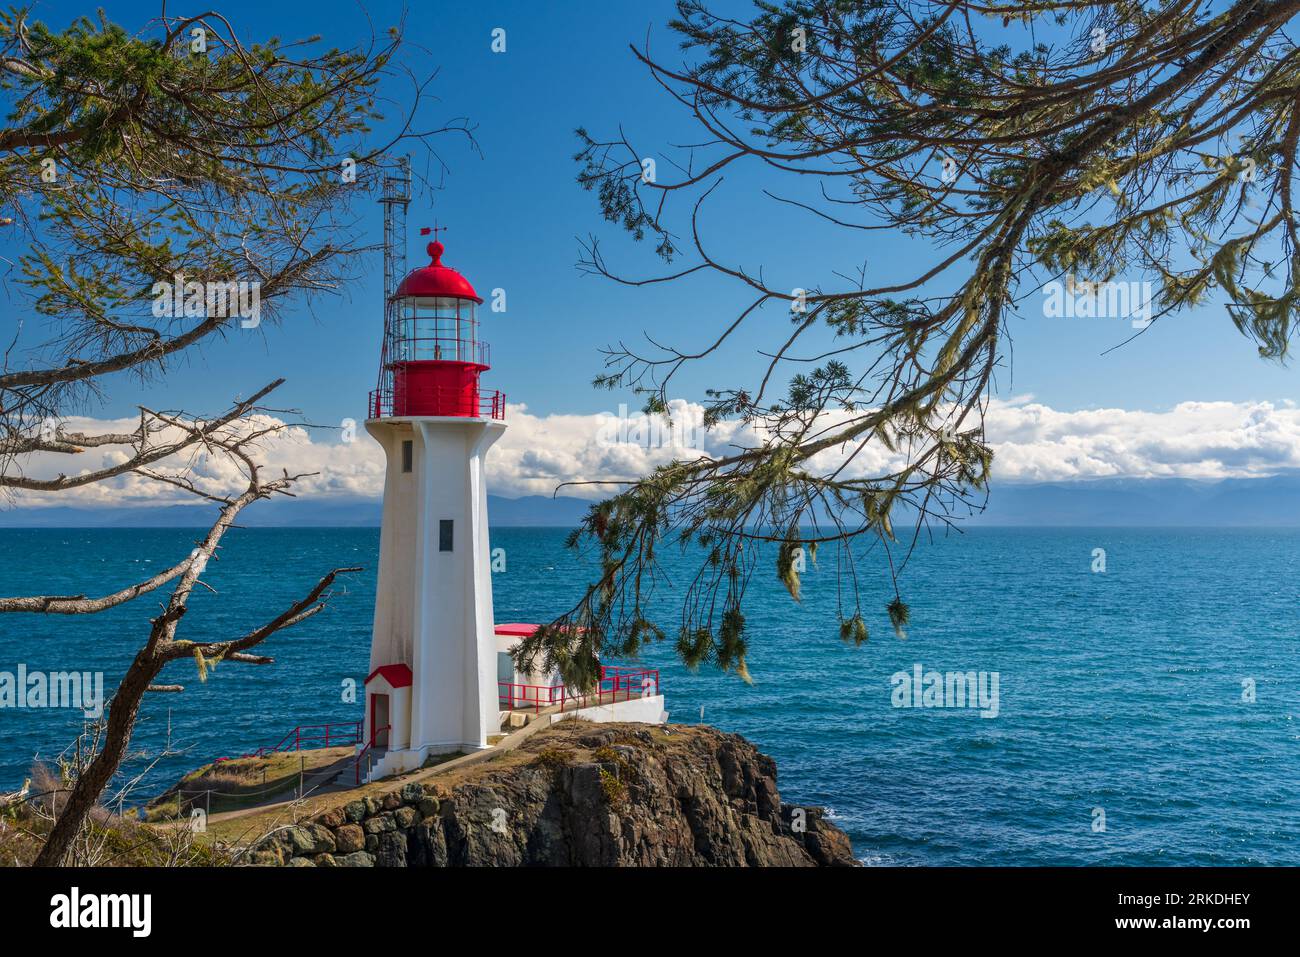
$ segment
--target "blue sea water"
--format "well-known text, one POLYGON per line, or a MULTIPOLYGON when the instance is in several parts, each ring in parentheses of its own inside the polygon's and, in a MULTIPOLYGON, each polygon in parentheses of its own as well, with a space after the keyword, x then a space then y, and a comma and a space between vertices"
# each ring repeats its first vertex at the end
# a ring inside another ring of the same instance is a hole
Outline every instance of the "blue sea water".
MULTIPOLYGON (((671 643, 650 649, 642 659, 661 669, 673 723, 706 723, 744 735, 778 761, 780 790, 787 803, 827 806, 865 863, 906 864, 1300 865, 1300 648, 1300 530, 977 529, 920 546, 903 579, 913 618, 905 641, 892 634, 884 609, 890 594, 883 575, 864 562, 871 641, 855 649, 837 638, 835 563, 827 555, 804 575, 803 602, 795 605, 771 573, 756 576, 747 613, 752 685, 707 668, 694 675, 674 660, 671 643), (999 714, 987 719, 971 708, 895 708, 891 675, 926 670, 998 673, 999 714), (1106 572, 1091 571, 1097 548, 1106 549, 1106 572), (1255 701, 1243 701, 1244 681, 1254 681, 1255 701)), ((204 576, 216 593, 196 592, 180 634, 195 641, 237 636, 275 615, 335 565, 367 566, 336 589, 325 612, 262 646, 277 664, 260 667, 224 662, 201 683, 191 662, 173 663, 161 680, 187 685, 185 694, 149 696, 134 740, 136 768, 157 756, 170 734, 176 753, 162 758, 143 783, 146 797, 201 762, 276 742, 293 725, 356 719, 362 706, 341 701, 341 683, 366 676, 378 530, 309 528, 234 530, 204 576)), ((98 594, 141 578, 190 551, 195 530, 0 529, 0 594, 98 594)), ((146 633, 163 591, 94 617, 0 615, 0 670, 103 670, 111 688, 146 633)), ((507 564, 493 579, 498 621, 541 621, 569 607, 584 583, 581 561, 563 547, 564 530, 499 528, 491 533, 507 564)), ((69 711, 0 709, 0 791, 19 786, 35 756, 54 757, 75 735, 81 718, 69 711)), ((672 625, 677 592, 659 595, 663 624, 672 625)))

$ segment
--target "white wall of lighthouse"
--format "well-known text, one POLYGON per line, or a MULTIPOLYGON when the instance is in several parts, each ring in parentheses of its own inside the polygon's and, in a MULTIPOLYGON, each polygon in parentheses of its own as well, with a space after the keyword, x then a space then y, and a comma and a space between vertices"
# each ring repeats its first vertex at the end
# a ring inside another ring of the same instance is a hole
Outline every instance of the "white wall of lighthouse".
MULTIPOLYGON (((366 427, 384 450, 387 466, 370 670, 393 664, 409 664, 413 679, 409 700, 409 741, 390 740, 383 774, 419 766, 429 754, 481 749, 499 726, 499 714, 485 470, 485 456, 504 431, 505 423, 497 419, 450 416, 410 416, 372 419, 366 427)), ((374 740, 373 710, 367 707, 365 741, 374 740)))

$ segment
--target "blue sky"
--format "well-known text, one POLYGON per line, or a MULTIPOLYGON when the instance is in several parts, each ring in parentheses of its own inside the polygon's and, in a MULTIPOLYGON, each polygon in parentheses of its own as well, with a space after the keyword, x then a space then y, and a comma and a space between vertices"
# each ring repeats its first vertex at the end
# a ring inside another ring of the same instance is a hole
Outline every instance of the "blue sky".
MULTIPOLYGON (((630 55, 628 44, 646 40, 669 61, 681 55, 666 26, 674 7, 665 0, 632 3, 486 2, 418 5, 407 14, 407 39, 425 51, 410 60, 415 69, 441 67, 424 116, 430 125, 461 115, 475 123, 481 157, 452 137, 438 144, 451 170, 442 191, 417 197, 411 211, 410 264, 422 263, 424 242, 415 229, 436 219, 448 227, 446 262, 464 272, 483 295, 499 286, 508 292, 508 313, 484 313, 483 335, 492 345, 494 366, 485 381, 536 414, 591 413, 637 400, 591 389, 590 378, 601 369, 600 347, 617 338, 634 341, 646 330, 675 345, 696 346, 747 303, 743 289, 708 277, 649 288, 628 288, 577 272, 578 239, 596 231, 611 257, 632 273, 654 274, 663 266, 651 252, 600 220, 594 198, 576 185, 574 128, 582 124, 599 137, 622 128, 648 156, 700 137, 630 55), (491 30, 507 30, 507 52, 491 52, 491 30)), ((1220 309, 1209 308, 1160 323, 1116 353, 1101 354, 1131 332, 1126 323, 1101 320, 1048 320, 1036 315, 1012 321, 1012 372, 1000 379, 1001 396, 1027 394, 1062 412, 1104 407, 1161 411, 1186 400, 1283 401, 1295 396, 1294 371, 1262 362, 1220 309)), ((281 327, 236 333, 190 357, 165 385, 166 405, 207 413, 279 375, 289 379, 276 404, 297 406, 315 423, 364 418, 366 394, 374 386, 381 324, 380 263, 376 255, 344 296, 289 310, 281 327)), ((865 261, 869 283, 909 275, 929 251, 885 234, 854 235, 819 227, 806 215, 765 202, 759 190, 778 183, 757 167, 732 173, 704 218, 705 232, 723 259, 764 271, 774 285, 843 288, 834 272, 853 273, 865 261)), ((383 1, 361 6, 337 1, 252 3, 235 0, 220 6, 246 42, 277 34, 287 40, 319 33, 327 44, 347 46, 368 35, 367 15, 380 28, 398 20, 402 5, 383 1)), ((774 308, 719 360, 683 376, 674 395, 697 401, 708 386, 740 384, 759 361, 753 351, 786 331, 788 318, 774 308)), ((125 381, 115 383, 105 404, 83 410, 103 418, 126 415, 145 395, 125 381)), ((141 26, 158 11, 158 3, 112 2, 104 5, 110 17, 131 29, 141 26)), ((93 7, 65 2, 36 4, 34 15, 57 25, 93 7)), ((381 235, 377 205, 369 227, 381 235)))

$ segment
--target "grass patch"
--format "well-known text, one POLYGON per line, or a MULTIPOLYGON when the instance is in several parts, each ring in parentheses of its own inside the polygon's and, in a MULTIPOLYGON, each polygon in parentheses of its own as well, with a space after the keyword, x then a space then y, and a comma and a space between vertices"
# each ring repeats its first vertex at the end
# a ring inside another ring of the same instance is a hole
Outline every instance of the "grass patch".
POLYGON ((617 774, 602 767, 599 772, 601 789, 608 803, 613 807, 621 807, 627 802, 628 796, 627 785, 617 774))
POLYGON ((574 753, 571 749, 548 746, 540 749, 534 762, 552 771, 557 771, 569 766, 573 761, 574 753))
POLYGON ((253 807, 282 797, 297 788, 300 775, 309 776, 353 754, 352 746, 323 749, 306 749, 296 752, 278 752, 261 757, 239 758, 209 764, 187 774, 175 785, 146 805, 143 811, 144 821, 157 823, 187 817, 193 808, 202 808, 214 814, 253 807))
MULTIPOLYGON (((199 834, 189 834, 177 830, 163 831, 99 808, 91 814, 82 836, 75 843, 75 853, 87 857, 73 861, 78 866, 114 867, 168 867, 181 866, 206 867, 229 866, 229 858, 215 848, 199 834)), ((31 866, 53 824, 46 816, 26 812, 6 815, 0 819, 0 866, 31 866)))
POLYGON ((638 779, 638 768, 622 754, 609 745, 604 745, 593 750, 592 756, 601 766, 599 774, 602 791, 611 807, 620 807, 628 801, 628 782, 638 779))

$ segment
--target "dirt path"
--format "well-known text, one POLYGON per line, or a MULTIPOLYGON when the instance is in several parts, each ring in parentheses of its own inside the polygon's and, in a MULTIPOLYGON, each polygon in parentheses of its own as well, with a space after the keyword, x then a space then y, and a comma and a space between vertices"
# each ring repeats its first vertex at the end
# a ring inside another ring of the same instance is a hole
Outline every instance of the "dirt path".
MULTIPOLYGON (((314 815, 336 804, 353 800, 352 795, 361 796, 391 790, 395 782, 418 782, 499 757, 513 750, 538 731, 550 726, 553 716, 561 711, 557 705, 543 710, 526 726, 513 732, 493 746, 443 762, 432 767, 397 775, 357 787, 327 785, 304 790, 304 798, 298 798, 296 793, 281 800, 270 800, 260 805, 209 815, 208 826, 234 821, 258 815, 270 815, 289 808, 303 800, 310 801, 310 813, 314 815), (346 800, 321 800, 347 794, 346 800)), ((333 765, 330 780, 352 759, 348 758, 333 765)))

